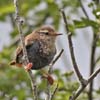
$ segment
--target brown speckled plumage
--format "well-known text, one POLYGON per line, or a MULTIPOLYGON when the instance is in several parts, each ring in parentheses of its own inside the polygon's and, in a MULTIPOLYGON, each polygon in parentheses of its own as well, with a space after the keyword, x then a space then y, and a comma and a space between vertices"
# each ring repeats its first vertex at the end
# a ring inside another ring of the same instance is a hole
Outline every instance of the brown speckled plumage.
MULTIPOLYGON (((53 59, 56 53, 56 49, 55 42, 56 36, 61 35, 56 32, 55 31, 52 27, 48 26, 43 26, 35 30, 30 34, 25 37, 25 43, 28 56, 29 60, 29 62, 33 63, 32 69, 37 70, 35 69, 40 69, 48 65, 53 59)), ((17 64, 15 65, 19 64, 23 64, 23 55, 22 48, 19 46, 16 51, 15 63, 11 63, 12 65, 17 64)))

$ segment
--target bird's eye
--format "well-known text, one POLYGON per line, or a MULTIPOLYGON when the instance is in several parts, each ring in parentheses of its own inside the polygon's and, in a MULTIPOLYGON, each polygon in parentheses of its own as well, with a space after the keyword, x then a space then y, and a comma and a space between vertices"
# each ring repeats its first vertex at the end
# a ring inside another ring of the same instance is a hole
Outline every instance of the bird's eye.
POLYGON ((47 35, 50 33, 46 32, 44 33, 47 35))

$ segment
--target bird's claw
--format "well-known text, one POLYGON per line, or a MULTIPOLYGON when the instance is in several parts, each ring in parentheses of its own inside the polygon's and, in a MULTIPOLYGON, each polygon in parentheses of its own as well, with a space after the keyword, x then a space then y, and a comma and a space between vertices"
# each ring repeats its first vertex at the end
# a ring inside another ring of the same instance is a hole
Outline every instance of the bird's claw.
POLYGON ((26 67, 25 68, 26 71, 28 71, 32 68, 33 64, 32 63, 28 63, 26 67))

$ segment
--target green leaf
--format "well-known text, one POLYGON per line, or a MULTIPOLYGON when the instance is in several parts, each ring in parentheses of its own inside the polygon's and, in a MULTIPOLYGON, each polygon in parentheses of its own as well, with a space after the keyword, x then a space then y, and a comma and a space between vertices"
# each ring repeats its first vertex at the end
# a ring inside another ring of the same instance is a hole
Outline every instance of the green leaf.
POLYGON ((74 73, 73 71, 69 71, 71 72, 67 72, 62 75, 63 76, 67 77, 71 77, 74 73))
POLYGON ((90 26, 91 26, 95 29, 98 29, 99 28, 99 24, 95 21, 84 18, 83 17, 81 21, 77 20, 75 20, 73 21, 76 28, 84 28, 90 26))
POLYGON ((100 38, 96 43, 97 46, 100 47, 100 38))
POLYGON ((88 5, 88 7, 92 8, 94 5, 93 1, 92 3, 91 1, 88 5))
POLYGON ((74 20, 75 29, 76 28, 83 28, 88 26, 82 21, 74 20))
POLYGON ((75 29, 75 26, 71 24, 68 24, 69 31, 73 34, 75 29))
POLYGON ((100 8, 96 8, 98 9, 93 10, 93 13, 98 20, 100 17, 100 8))
POLYGON ((14 12, 14 6, 11 4, 9 4, 9 5, 1 7, 0 8, 0 16, 3 15, 14 12))

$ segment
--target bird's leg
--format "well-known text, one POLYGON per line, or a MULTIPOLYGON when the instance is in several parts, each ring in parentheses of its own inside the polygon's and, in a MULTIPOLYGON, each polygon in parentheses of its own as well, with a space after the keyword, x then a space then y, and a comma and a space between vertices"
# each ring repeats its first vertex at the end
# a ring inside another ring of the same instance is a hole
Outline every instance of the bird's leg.
POLYGON ((42 77, 46 79, 47 79, 47 80, 51 86, 52 84, 53 86, 54 81, 53 77, 48 73, 44 70, 42 68, 41 71, 43 74, 43 76, 42 77))
POLYGON ((26 66, 25 69, 27 71, 31 69, 33 65, 33 64, 29 62, 26 66))

